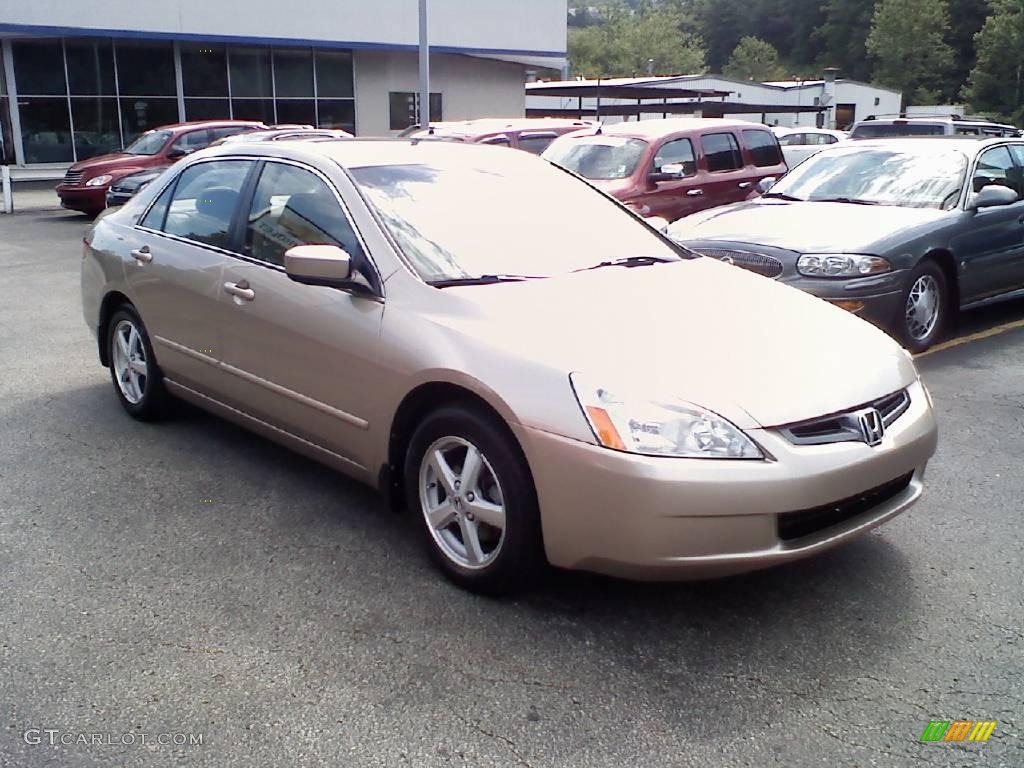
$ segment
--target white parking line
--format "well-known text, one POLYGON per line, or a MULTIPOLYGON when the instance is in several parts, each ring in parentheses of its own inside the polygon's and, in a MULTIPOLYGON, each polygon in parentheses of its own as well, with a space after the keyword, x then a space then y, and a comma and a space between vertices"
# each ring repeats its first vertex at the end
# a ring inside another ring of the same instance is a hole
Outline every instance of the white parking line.
POLYGON ((1018 328, 1024 327, 1024 319, 1005 323, 988 329, 944 342, 935 346, 924 352, 914 355, 915 360, 919 358, 975 341, 999 335, 1008 331, 1018 328))

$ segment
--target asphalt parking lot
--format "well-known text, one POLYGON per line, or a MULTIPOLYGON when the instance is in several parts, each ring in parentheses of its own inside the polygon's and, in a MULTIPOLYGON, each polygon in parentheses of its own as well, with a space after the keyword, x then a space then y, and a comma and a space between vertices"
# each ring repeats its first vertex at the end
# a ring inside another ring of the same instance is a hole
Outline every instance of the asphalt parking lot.
POLYGON ((924 498, 912 511, 858 542, 816 559, 750 576, 697 584, 644 585, 557 573, 543 589, 515 601, 492 601, 461 592, 434 574, 404 520, 387 512, 372 492, 214 417, 183 406, 174 420, 158 426, 135 423, 122 413, 81 316, 78 280, 83 217, 51 209, 0 216, 0 699, 0 766, 532 766, 986 766, 1024 766, 1024 512, 1024 347, 1024 302, 969 316, 958 333, 971 339, 922 357, 919 364, 939 411, 941 437, 924 498), (998 720, 986 744, 919 743, 928 720, 998 720), (144 744, 161 734, 199 735, 202 744, 144 744))

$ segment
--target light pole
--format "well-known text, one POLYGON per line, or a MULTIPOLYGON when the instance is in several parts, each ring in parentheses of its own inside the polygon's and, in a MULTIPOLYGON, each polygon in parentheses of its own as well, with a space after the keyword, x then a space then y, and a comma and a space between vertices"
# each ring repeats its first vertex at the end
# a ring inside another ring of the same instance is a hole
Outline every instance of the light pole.
POLYGON ((427 129, 430 125, 430 82, 429 59, 428 16, 428 0, 419 0, 419 109, 418 122, 421 128, 427 129))

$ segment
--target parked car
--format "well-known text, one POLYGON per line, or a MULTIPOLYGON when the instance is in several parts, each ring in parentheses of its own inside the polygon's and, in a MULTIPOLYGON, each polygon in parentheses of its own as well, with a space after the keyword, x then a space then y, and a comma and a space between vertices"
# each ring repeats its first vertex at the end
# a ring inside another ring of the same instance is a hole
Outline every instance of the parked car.
POLYGON ((216 146, 226 143, 232 143, 242 141, 274 141, 346 139, 354 138, 354 134, 340 129, 322 129, 309 126, 291 126, 293 127, 280 128, 276 127, 265 130, 235 134, 219 139, 210 145, 216 146))
POLYGON ((581 120, 549 118, 533 118, 499 119, 486 118, 466 121, 432 123, 429 129, 417 129, 404 132, 404 137, 415 138, 432 138, 458 142, 488 144, 519 149, 534 154, 541 154, 555 139, 564 134, 592 127, 593 123, 581 120))
POLYGON ((777 137, 787 165, 790 169, 823 148, 848 139, 850 135, 842 131, 821 128, 796 126, 798 127, 773 127, 772 131, 777 137))
POLYGON ((240 158, 232 146, 213 147, 183 161, 125 205, 100 218, 87 233, 82 272, 83 310, 124 411, 139 420, 159 417, 172 396, 193 402, 403 499, 435 563, 454 581, 472 589, 497 592, 521 588, 545 563, 639 578, 683 578, 749 570, 804 557, 857 537, 908 508, 921 494, 924 468, 936 445, 936 427, 928 395, 908 354, 882 332, 811 296, 683 250, 593 187, 526 153, 439 142, 353 140, 342 142, 254 142, 240 158))
POLYGON ((669 236, 693 249, 800 288, 844 308, 894 333, 910 351, 921 351, 936 343, 954 312, 1018 294, 1024 287, 1024 140, 904 139, 852 142, 824 150, 801 163, 759 199, 715 210, 671 225, 669 236))
POLYGON ((962 117, 957 115, 947 116, 910 117, 901 116, 870 116, 854 125, 849 136, 853 139, 869 139, 916 136, 957 136, 994 137, 1017 137, 1020 131, 1014 126, 996 123, 983 118, 962 117))
POLYGON ((755 123, 717 119, 678 118, 627 122, 602 127, 596 131, 569 134, 555 141, 545 152, 543 157, 585 178, 644 217, 660 217, 672 221, 701 210, 743 200, 756 195, 756 186, 762 178, 780 176, 788 170, 777 140, 768 127, 755 123))
POLYGON ((92 215, 98 214, 106 206, 106 193, 112 182, 144 169, 168 165, 190 153, 209 146, 212 142, 229 135, 267 128, 259 122, 222 120, 191 122, 165 126, 145 132, 121 152, 94 157, 77 162, 70 167, 56 190, 63 207, 92 215))
POLYGON ((169 166, 156 166, 129 175, 112 182, 106 194, 106 206, 111 207, 123 205, 148 184, 160 176, 169 166))

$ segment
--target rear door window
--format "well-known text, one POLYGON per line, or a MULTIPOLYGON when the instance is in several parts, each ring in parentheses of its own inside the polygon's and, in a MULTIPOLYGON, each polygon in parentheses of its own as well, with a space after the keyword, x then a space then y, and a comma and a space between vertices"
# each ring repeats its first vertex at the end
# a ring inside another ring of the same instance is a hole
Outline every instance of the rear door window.
POLYGON ((677 139, 665 143, 658 149, 653 162, 654 170, 660 170, 664 165, 677 164, 682 165, 685 176, 693 176, 696 172, 696 162, 692 143, 690 139, 677 139))
POLYGON ((165 233, 220 248, 229 248, 231 224, 240 198, 240 191, 252 166, 252 161, 240 160, 218 160, 198 163, 185 169, 178 178, 162 229, 165 233))
POLYGON ((705 135, 701 137, 702 150, 706 160, 709 172, 720 172, 736 170, 743 167, 743 162, 738 143, 733 133, 715 133, 705 135))
POLYGON ((755 166, 763 167, 782 165, 782 156, 774 136, 770 132, 762 130, 743 130, 743 137, 755 166))

